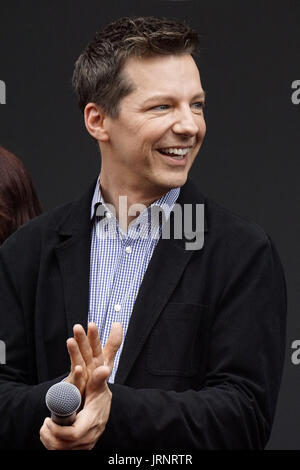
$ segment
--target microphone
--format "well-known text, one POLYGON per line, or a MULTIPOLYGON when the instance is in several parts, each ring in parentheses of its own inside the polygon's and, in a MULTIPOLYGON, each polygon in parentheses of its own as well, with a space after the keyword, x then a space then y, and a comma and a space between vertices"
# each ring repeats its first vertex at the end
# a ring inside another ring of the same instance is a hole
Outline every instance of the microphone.
POLYGON ((51 419, 56 423, 62 426, 66 426, 70 425, 75 421, 76 417, 76 412, 81 404, 81 394, 76 386, 68 382, 63 381, 58 383, 57 383, 50 387, 46 395, 45 401, 48 408, 51 413, 51 419))

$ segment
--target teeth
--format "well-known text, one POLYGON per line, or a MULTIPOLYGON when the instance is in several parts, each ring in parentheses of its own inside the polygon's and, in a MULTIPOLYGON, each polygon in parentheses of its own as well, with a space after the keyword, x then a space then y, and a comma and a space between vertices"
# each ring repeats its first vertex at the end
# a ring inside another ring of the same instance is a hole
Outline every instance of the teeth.
POLYGON ((166 148, 168 149, 163 149, 164 152, 177 155, 185 155, 189 152, 190 148, 181 149, 179 148, 166 148))
POLYGON ((164 149, 160 149, 164 154, 168 154, 174 158, 175 159, 180 160, 189 152, 191 148, 183 148, 185 149, 177 148, 168 148, 164 149))

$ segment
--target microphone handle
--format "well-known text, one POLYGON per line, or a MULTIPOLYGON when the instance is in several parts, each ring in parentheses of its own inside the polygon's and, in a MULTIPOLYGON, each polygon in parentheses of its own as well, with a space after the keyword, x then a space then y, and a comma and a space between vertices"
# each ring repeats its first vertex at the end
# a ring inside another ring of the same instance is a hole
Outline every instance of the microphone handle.
POLYGON ((73 424, 76 418, 76 413, 75 411, 72 415, 63 417, 64 416, 59 416, 51 412, 51 419, 57 424, 63 426, 69 426, 73 424))

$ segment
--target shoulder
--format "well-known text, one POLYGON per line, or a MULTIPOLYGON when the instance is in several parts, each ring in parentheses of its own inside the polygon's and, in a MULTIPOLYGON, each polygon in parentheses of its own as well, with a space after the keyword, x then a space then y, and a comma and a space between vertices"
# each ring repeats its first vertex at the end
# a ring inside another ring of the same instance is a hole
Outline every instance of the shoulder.
POLYGON ((248 277, 252 273, 254 280, 262 276, 266 279, 274 276, 281 280, 284 279, 284 274, 282 262, 278 251, 272 237, 258 224, 241 216, 226 208, 209 198, 206 198, 206 206, 209 230, 205 237, 204 246, 207 245, 209 257, 216 269, 225 273, 228 279, 241 279, 243 273, 247 273, 248 277))
POLYGON ((229 238, 232 242, 236 239, 241 239, 245 241, 249 240, 260 242, 265 242, 270 238, 264 229, 254 221, 248 219, 230 209, 223 206, 213 199, 203 194, 197 184, 193 180, 189 180, 183 189, 183 193, 182 202, 185 203, 191 201, 195 204, 204 204, 204 209, 207 232, 212 238, 219 239, 229 238))
POLYGON ((223 206, 213 199, 203 194, 198 186, 193 181, 189 181, 188 186, 188 190, 184 192, 189 194, 189 197, 184 196, 184 199, 192 199, 194 204, 204 204, 205 223, 204 244, 204 251, 214 259, 225 261, 230 265, 231 261, 238 262, 254 257, 259 253, 263 253, 269 256, 275 249, 274 244, 269 234, 256 222, 236 213, 230 209, 223 206))
POLYGON ((209 229, 214 235, 216 239, 224 238, 229 240, 233 243, 239 241, 243 243, 251 242, 254 243, 265 243, 269 241, 269 236, 263 227, 262 227, 254 221, 246 218, 236 213, 229 209, 224 207, 214 200, 210 198, 206 198, 205 205, 209 229))

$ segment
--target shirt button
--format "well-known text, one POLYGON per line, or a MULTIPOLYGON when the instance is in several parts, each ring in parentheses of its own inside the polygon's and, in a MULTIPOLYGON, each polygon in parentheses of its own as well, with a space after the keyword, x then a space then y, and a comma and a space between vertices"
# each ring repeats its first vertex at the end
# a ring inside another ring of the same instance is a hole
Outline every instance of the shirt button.
POLYGON ((130 254, 132 252, 132 248, 129 246, 128 245, 125 249, 126 253, 130 254))
POLYGON ((118 312, 121 310, 121 305, 120 304, 116 304, 114 307, 114 309, 117 313, 118 312))
POLYGON ((111 215, 109 212, 105 212, 105 215, 107 219, 111 219, 112 216, 111 215))

